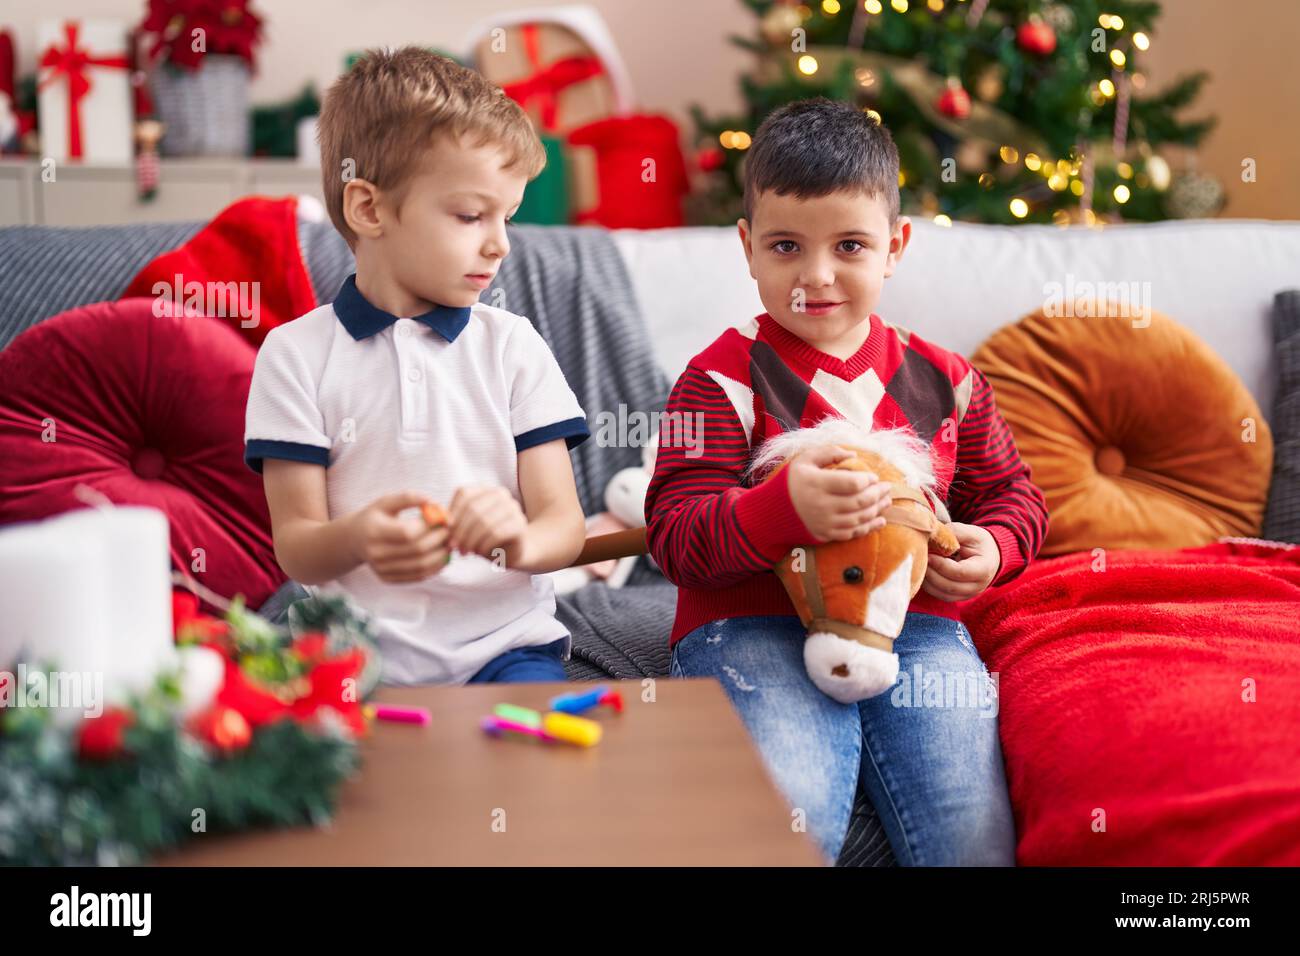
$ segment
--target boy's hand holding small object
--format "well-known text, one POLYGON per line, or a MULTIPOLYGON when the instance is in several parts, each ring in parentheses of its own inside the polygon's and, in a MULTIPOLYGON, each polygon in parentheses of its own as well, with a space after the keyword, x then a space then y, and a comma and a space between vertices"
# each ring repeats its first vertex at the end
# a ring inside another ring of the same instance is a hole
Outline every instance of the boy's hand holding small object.
POLYGON ((992 534, 984 527, 950 521, 949 526, 958 540, 959 550, 948 558, 931 551, 928 560, 928 567, 921 586, 927 593, 942 600, 952 602, 970 599, 983 592, 997 575, 1001 567, 1001 552, 992 534))
POLYGON ((421 508, 428 502, 425 497, 415 492, 400 492, 382 497, 351 516, 351 539, 354 554, 359 563, 368 564, 380 579, 389 583, 407 583, 419 581, 436 573, 446 564, 450 553, 448 546, 450 530, 445 524, 431 527, 427 522, 415 522, 400 517, 400 513, 410 508, 421 508))
POLYGON ((855 455, 846 449, 831 444, 806 450, 794 456, 789 463, 788 487, 796 513, 818 541, 842 541, 870 533, 884 526, 883 511, 891 505, 890 483, 877 480, 877 476, 868 472, 831 469, 835 463, 855 455))
POLYGON ((497 549, 504 550, 507 566, 516 563, 528 525, 528 521, 519 503, 503 486, 468 486, 460 488, 455 492, 449 509, 448 518, 452 532, 450 547, 464 554, 476 554, 492 560, 497 549))

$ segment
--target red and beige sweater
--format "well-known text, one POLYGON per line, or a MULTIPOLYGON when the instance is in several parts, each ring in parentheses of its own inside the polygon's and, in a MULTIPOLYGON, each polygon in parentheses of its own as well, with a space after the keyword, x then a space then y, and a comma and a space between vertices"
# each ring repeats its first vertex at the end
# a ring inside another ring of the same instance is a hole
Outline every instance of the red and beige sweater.
MULTIPOLYGON (((844 361, 814 348, 764 313, 742 329, 729 329, 690 362, 670 394, 660 432, 660 446, 645 505, 648 548, 667 578, 679 587, 670 645, 704 623, 729 617, 797 613, 773 568, 793 547, 818 543, 794 510, 784 470, 772 480, 751 486, 742 477, 751 455, 765 439, 788 429, 811 426, 829 415, 845 418, 868 430, 908 427, 930 444, 938 497, 946 503, 951 520, 985 527, 997 542, 1002 562, 991 587, 1015 578, 1037 554, 1049 520, 1043 494, 1033 483, 984 376, 964 358, 871 315, 869 336, 855 354, 844 361)), ((908 609, 958 619, 961 605, 936 599, 922 590, 913 599, 908 609)))

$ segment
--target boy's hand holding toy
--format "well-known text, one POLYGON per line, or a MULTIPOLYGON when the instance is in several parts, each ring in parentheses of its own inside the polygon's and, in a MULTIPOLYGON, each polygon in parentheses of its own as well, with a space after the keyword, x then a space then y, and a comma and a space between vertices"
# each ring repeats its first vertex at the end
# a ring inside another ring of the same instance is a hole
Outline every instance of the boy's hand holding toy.
POLYGON ((450 505, 448 520, 452 529, 451 548, 464 554, 476 554, 492 560, 498 548, 503 549, 506 565, 512 567, 519 564, 528 524, 528 520, 519 502, 503 486, 468 486, 457 489, 450 505))
POLYGON ((967 600, 983 592, 996 577, 1001 567, 1001 552, 992 534, 981 526, 952 522, 948 525, 957 538, 960 550, 948 557, 934 553, 929 554, 927 571, 922 586, 927 593, 942 600, 951 602, 967 600))
POLYGON ((400 492, 384 496, 351 516, 349 520, 349 539, 358 562, 368 564, 379 578, 388 583, 410 583, 429 577, 445 566, 450 556, 448 541, 450 531, 445 522, 435 526, 428 522, 413 522, 398 516, 403 510, 428 504, 424 496, 414 492, 400 492))
POLYGON ((892 502, 889 483, 877 480, 877 476, 869 472, 831 470, 829 466, 843 459, 853 457, 854 453, 835 445, 822 445, 797 454, 790 462, 789 489, 794 508, 809 531, 820 541, 842 541, 870 533, 884 526, 885 521, 881 514, 892 502))
MULTIPOLYGON (((874 473, 832 470, 830 466, 855 454, 837 445, 824 445, 801 452, 791 459, 789 485, 791 497, 799 517, 819 541, 844 541, 870 533, 884 526, 883 512, 891 505, 890 483, 878 480, 874 473)), ((950 602, 967 600, 983 592, 995 578, 1001 566, 1001 551, 991 533, 983 527, 950 521, 949 526, 958 540, 959 550, 950 557, 931 552, 922 586, 931 596, 950 602)))

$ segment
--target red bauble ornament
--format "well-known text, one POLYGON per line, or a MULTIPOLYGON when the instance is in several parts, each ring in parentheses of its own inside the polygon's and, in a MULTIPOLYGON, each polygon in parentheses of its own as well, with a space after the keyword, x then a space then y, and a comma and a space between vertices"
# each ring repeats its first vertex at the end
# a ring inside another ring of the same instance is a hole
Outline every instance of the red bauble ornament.
POLYGON ((971 99, 969 94, 961 85, 959 80, 954 77, 948 81, 948 86, 939 98, 936 104, 937 109, 946 116, 956 119, 966 119, 971 113, 971 99))
POLYGON ((195 717, 192 722, 191 729, 199 738, 224 753, 231 753, 247 746, 251 739, 252 732, 249 724, 242 714, 233 708, 217 704, 195 717))
POLYGON ((220 644, 228 629, 225 621, 200 612, 198 598, 190 592, 174 589, 172 593, 172 611, 174 636, 178 639, 183 639, 200 643, 220 644))
POLYGON ((701 150, 697 155, 697 162, 700 169, 705 172, 711 172, 721 167, 724 162, 724 156, 720 149, 713 147, 709 147, 701 150))
POLYGON ((1037 17, 1031 17, 1029 21, 1021 25, 1017 31, 1017 42, 1020 48, 1026 52, 1040 56, 1050 55, 1056 48, 1056 35, 1051 25, 1037 17))
POLYGON ((293 643, 293 651, 305 664, 312 665, 323 659, 328 647, 328 640, 325 634, 317 632, 311 632, 298 636, 293 643))
POLYGON ((121 755, 124 748, 124 734, 126 729, 134 723, 134 716, 131 711, 121 708, 107 708, 99 716, 86 718, 81 725, 78 737, 78 750, 82 759, 95 760, 111 760, 121 755))

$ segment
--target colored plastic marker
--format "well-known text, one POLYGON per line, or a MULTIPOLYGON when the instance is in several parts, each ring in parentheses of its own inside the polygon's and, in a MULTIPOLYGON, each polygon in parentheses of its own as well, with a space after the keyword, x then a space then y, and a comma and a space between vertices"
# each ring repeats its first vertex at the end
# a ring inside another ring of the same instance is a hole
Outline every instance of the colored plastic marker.
POLYGON ((427 725, 431 723, 431 714, 427 709, 419 707, 406 707, 382 704, 365 705, 364 712, 369 718, 389 722, 411 723, 421 725, 427 725))
POLYGON ((534 726, 510 720, 495 715, 484 717, 481 722, 481 728, 491 736, 500 737, 506 731, 549 741, 554 739, 539 726, 534 726))
POLYGON ((603 734, 603 728, 599 723, 569 714, 558 712, 550 712, 543 717, 543 730, 554 738, 580 746, 589 747, 598 744, 603 734))
POLYGON ((570 714, 581 714, 597 706, 608 706, 618 713, 623 712, 623 701, 619 691, 611 691, 604 684, 588 692, 567 694, 555 697, 550 704, 552 710, 570 714))
POLYGON ((499 704, 494 709, 494 714, 504 720, 521 724, 529 727, 538 728, 542 726, 542 716, 538 711, 509 704, 499 704))
POLYGON ((603 732, 601 726, 593 721, 563 713, 547 713, 541 720, 540 726, 495 715, 483 718, 480 725, 485 732, 497 738, 506 732, 515 733, 551 742, 566 742, 579 746, 590 747, 599 743, 603 732))

